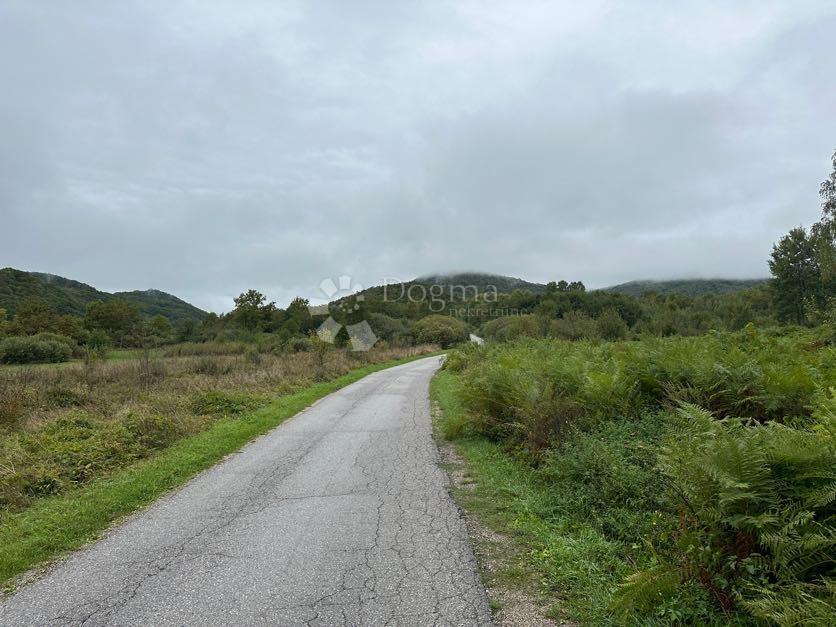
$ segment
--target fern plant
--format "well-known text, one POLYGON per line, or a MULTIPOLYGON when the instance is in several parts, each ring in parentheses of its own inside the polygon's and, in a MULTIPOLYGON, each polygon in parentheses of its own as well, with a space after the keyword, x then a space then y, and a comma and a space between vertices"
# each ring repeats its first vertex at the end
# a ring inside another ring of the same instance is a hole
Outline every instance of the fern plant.
POLYGON ((680 582, 696 580, 706 588, 725 611, 740 606, 759 618, 784 625, 833 624, 836 611, 834 580, 836 573, 836 416, 828 409, 818 414, 812 425, 796 426, 774 422, 752 426, 739 419, 717 420, 709 411, 684 402, 670 417, 670 433, 660 450, 659 464, 681 509, 681 528, 675 543, 669 546, 666 564, 651 572, 637 574, 623 586, 615 606, 626 612, 642 600, 663 594, 675 571, 680 582))

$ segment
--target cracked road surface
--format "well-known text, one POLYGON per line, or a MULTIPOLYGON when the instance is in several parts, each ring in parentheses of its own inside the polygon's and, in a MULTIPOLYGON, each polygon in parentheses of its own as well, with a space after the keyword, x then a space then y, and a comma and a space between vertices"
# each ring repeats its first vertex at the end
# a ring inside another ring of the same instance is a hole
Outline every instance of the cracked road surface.
POLYGON ((436 356, 375 373, 327 397, 183 486, 8 598, 0 609, 0 625, 25 625, 472 625, 491 624, 488 603, 476 569, 463 520, 448 494, 446 473, 438 467, 437 451, 431 437, 428 382, 441 361, 436 356))

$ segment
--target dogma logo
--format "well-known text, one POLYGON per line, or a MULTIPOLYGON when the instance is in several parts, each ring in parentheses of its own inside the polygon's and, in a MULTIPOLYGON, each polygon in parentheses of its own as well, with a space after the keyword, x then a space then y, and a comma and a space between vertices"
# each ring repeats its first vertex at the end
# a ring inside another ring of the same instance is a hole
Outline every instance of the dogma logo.
POLYGON ((363 289, 361 285, 353 283, 351 277, 346 274, 338 278, 337 282, 330 278, 324 279, 320 282, 319 288, 323 296, 327 299, 326 303, 309 307, 311 315, 328 315, 327 319, 317 328, 317 335, 324 342, 335 343, 338 334, 342 328, 346 329, 352 350, 363 352, 370 350, 378 340, 369 323, 365 320, 352 324, 343 325, 332 317, 329 302, 334 303, 337 309, 346 315, 358 312, 364 299, 363 295, 358 293, 363 289))

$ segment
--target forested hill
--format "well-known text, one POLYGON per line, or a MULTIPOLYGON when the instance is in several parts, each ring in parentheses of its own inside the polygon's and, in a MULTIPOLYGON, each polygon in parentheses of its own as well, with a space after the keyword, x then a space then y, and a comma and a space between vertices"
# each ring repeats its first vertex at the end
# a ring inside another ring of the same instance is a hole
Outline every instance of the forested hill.
POLYGON ((0 269, 0 308, 5 310, 10 315, 14 313, 19 303, 28 298, 38 298, 44 300, 58 313, 83 316, 88 303, 95 301, 104 302, 119 298, 135 304, 143 315, 150 318, 156 315, 163 315, 176 325, 186 320, 201 321, 207 316, 206 312, 170 294, 156 290, 121 292, 114 294, 98 290, 91 286, 80 282, 50 274, 23 271, 11 268, 0 269))
POLYGON ((519 278, 485 273, 468 272, 470 273, 458 273, 429 275, 415 279, 412 283, 418 283, 427 285, 454 286, 474 286, 478 289, 479 293, 483 293, 493 288, 499 293, 510 293, 517 289, 526 290, 535 293, 543 293, 546 289, 546 285, 527 281, 519 278))
MULTIPOLYGON (((715 278, 709 279, 643 280, 637 280, 601 289, 603 291, 639 297, 644 293, 653 292, 663 295, 670 294, 681 294, 694 297, 711 294, 722 294, 740 291, 766 283, 769 279, 732 279, 715 278)), ((517 289, 529 291, 536 294, 544 293, 547 289, 546 285, 508 276, 473 272, 432 275, 416 278, 412 283, 428 284, 444 286, 456 285, 476 286, 481 294, 486 291, 493 285, 499 293, 510 293, 517 289)))
POLYGON ((722 294, 740 291, 765 284, 769 279, 689 279, 658 281, 648 280, 638 280, 604 288, 600 291, 629 295, 637 297, 649 292, 653 292, 661 295, 674 294, 681 294, 694 297, 711 294, 722 294))
MULTIPOLYGON (((769 279, 714 279, 643 280, 637 280, 597 290, 601 291, 638 297, 650 291, 661 295, 678 294, 694 297, 703 295, 732 293, 765 284, 769 279)), ((509 294, 517 290, 523 290, 536 294, 541 294, 547 292, 547 285, 528 281, 520 278, 484 273, 468 272, 430 275, 423 276, 401 284, 391 284, 388 289, 390 293, 398 293, 401 288, 408 290, 411 285, 440 286, 446 289, 452 286, 461 286, 476 287, 480 295, 495 288, 499 294, 509 294)), ((373 296, 383 294, 383 285, 365 289, 364 294, 373 296)))

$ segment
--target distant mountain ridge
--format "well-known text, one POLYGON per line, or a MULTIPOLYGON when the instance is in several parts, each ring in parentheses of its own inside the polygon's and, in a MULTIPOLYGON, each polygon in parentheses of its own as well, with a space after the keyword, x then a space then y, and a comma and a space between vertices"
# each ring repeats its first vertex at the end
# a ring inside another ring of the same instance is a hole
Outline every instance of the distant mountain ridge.
POLYGON ((157 290, 134 291, 111 293, 101 291, 87 284, 53 274, 23 271, 12 268, 0 269, 0 307, 6 310, 9 315, 13 314, 18 304, 26 298, 34 297, 43 299, 48 303, 60 314, 83 315, 89 303, 98 300, 102 302, 118 298, 134 303, 145 317, 163 315, 176 325, 187 320, 202 321, 208 313, 173 295, 157 290))
POLYGON ((520 278, 487 273, 469 272, 459 272, 461 273, 435 274, 416 278, 411 283, 446 286, 475 286, 481 294, 490 288, 495 287, 498 293, 510 293, 517 289, 526 290, 536 293, 541 293, 545 291, 546 285, 527 281, 520 278))
MULTIPOLYGON (((711 294, 725 294, 748 289, 766 284, 769 279, 729 279, 716 278, 710 279, 642 280, 638 280, 603 288, 596 290, 637 297, 649 292, 654 292, 661 295, 680 294, 692 297, 711 294)), ((515 290, 525 290, 538 294, 543 293, 546 289, 546 284, 531 282, 517 277, 475 272, 455 272, 451 273, 425 275, 399 284, 388 284, 389 294, 396 294, 402 290, 408 290, 411 285, 440 286, 446 289, 452 286, 476 287, 479 293, 484 293, 494 287, 498 293, 511 293, 515 290)), ((384 291, 384 286, 373 286, 360 291, 367 297, 381 297, 384 291)), ((565 280, 575 280, 568 276, 565 280)), ((335 302, 342 301, 342 297, 335 302)))
MULTIPOLYGON (((599 289, 602 291, 623 294, 637 297, 648 292, 654 292, 658 294, 681 294, 689 296, 697 296, 711 294, 724 294, 752 288, 765 284, 769 278, 744 279, 708 278, 703 279, 637 280, 599 289)), ((539 294, 546 290, 546 285, 508 276, 474 272, 464 272, 462 273, 436 274, 416 278, 411 283, 431 284, 444 286, 453 285, 475 285, 481 293, 490 286, 495 286, 499 293, 511 293, 516 289, 527 290, 539 294)), ((576 280, 572 277, 557 277, 557 279, 576 280)))
MULTIPOLYGON (((18 304, 27 297, 43 298, 60 314, 83 315, 89 303, 97 300, 106 301, 118 298, 134 303, 146 318, 162 314, 174 324, 187 320, 202 321, 208 313, 175 296, 155 289, 110 293, 101 291, 87 284, 53 274, 23 271, 12 268, 0 269, 0 308, 13 315, 18 304)), ((763 285, 769 280, 764 279, 713 279, 637 280, 604 288, 600 291, 636 296, 649 292, 694 296, 729 293, 763 285)), ((510 293, 518 289, 540 294, 546 290, 546 285, 514 277, 481 272, 454 272, 422 276, 400 284, 406 288, 412 285, 467 286, 475 286, 480 294, 495 287, 498 293, 510 293)), ((365 289, 361 293, 379 296, 383 294, 383 285, 365 289)))
POLYGON ((740 291, 763 285, 768 282, 768 278, 752 279, 723 279, 716 278, 712 279, 649 280, 638 280, 600 289, 603 291, 639 297, 644 293, 653 292, 661 295, 674 294, 680 294, 690 296, 699 296, 711 294, 722 294, 740 291))

